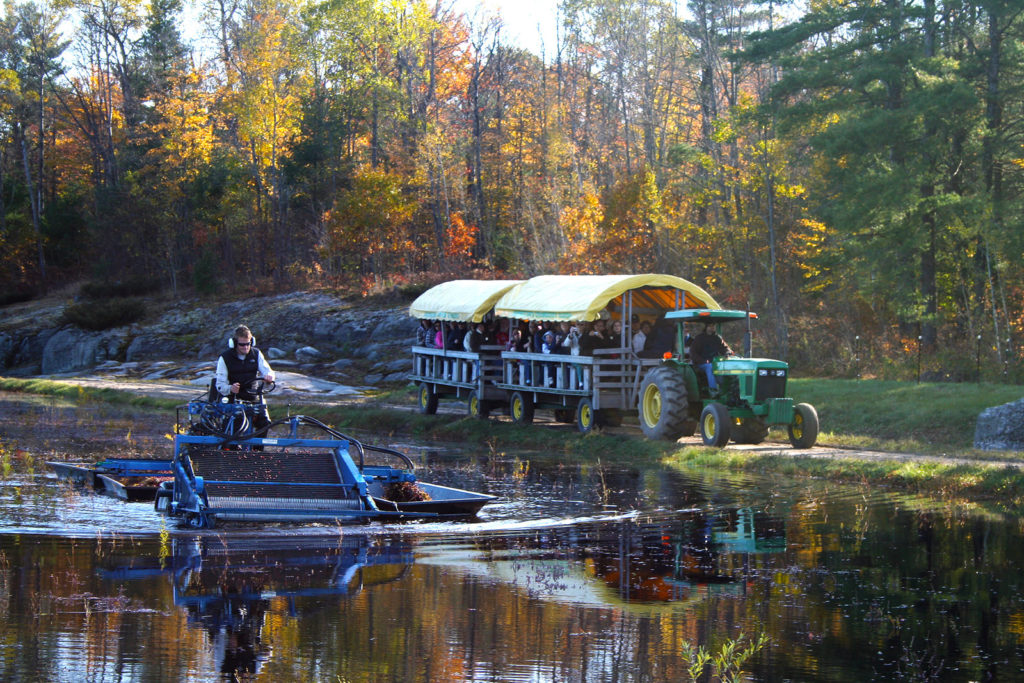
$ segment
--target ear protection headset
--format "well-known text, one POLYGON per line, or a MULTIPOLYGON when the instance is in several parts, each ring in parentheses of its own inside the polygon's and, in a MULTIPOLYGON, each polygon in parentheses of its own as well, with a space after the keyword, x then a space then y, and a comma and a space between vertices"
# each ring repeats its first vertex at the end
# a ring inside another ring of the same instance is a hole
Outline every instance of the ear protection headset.
MULTIPOLYGON (((233 334, 229 337, 228 344, 229 348, 234 350, 235 346, 235 339, 233 334)), ((255 336, 251 336, 251 344, 250 348, 255 347, 256 343, 255 336)))

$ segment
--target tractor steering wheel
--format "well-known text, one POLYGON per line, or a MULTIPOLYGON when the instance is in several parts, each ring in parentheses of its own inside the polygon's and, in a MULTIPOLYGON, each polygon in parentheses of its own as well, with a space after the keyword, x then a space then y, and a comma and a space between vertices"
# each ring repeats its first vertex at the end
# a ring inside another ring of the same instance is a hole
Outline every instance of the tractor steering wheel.
POLYGON ((261 377, 259 377, 248 383, 244 388, 245 391, 255 396, 272 393, 276 387, 276 382, 269 381, 261 377))

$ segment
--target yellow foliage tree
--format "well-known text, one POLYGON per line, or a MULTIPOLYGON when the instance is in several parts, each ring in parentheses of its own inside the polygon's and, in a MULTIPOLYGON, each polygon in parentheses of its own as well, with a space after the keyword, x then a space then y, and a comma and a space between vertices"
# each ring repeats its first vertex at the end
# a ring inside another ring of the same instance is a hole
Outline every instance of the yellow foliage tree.
POLYGON ((332 211, 327 221, 327 240, 320 250, 324 258, 332 268, 352 274, 372 276, 376 278, 389 277, 393 271, 404 268, 415 251, 415 245, 411 237, 411 221, 416 209, 416 203, 402 191, 402 180, 399 175, 373 168, 361 168, 353 177, 351 189, 343 195, 336 210, 332 211))

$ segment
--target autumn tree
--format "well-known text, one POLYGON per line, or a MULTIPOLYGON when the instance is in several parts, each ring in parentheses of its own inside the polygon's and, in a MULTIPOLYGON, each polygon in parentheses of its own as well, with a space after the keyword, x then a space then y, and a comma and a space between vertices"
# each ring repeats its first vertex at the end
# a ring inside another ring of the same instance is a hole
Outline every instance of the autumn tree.
POLYGON ((9 132, 24 175, 24 183, 35 241, 38 273, 43 289, 47 288, 47 275, 44 238, 46 136, 53 119, 48 115, 52 108, 53 83, 63 69, 60 59, 67 46, 66 42, 60 40, 58 27, 62 19, 61 13, 52 10, 46 13, 31 3, 18 4, 7 3, 3 40, 6 49, 6 102, 11 125, 9 132))
POLYGON ((410 222, 416 207, 405 195, 402 188, 402 179, 396 174, 364 167, 353 176, 351 189, 344 193, 328 220, 328 238, 322 257, 329 263, 336 263, 339 269, 350 274, 377 280, 389 278, 394 271, 403 272, 415 248, 411 235, 410 222))

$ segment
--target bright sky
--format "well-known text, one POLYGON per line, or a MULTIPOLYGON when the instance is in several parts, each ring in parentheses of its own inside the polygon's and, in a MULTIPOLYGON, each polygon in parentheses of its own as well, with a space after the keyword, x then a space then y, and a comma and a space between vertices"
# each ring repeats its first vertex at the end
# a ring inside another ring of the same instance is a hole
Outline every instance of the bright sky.
MULTIPOLYGON (((449 0, 456 11, 462 12, 469 19, 483 21, 489 16, 500 14, 503 20, 503 33, 505 41, 518 45, 540 56, 542 42, 549 58, 553 52, 556 38, 556 20, 557 0, 449 0)), ((198 0, 186 0, 182 26, 184 37, 192 39, 197 35, 198 0)))
POLYGON ((499 13, 503 20, 503 32, 506 42, 514 43, 539 55, 543 44, 548 57, 553 53, 556 35, 556 20, 557 0, 454 0, 454 6, 472 20, 476 14, 481 14, 481 20, 488 12, 492 15, 499 13))

